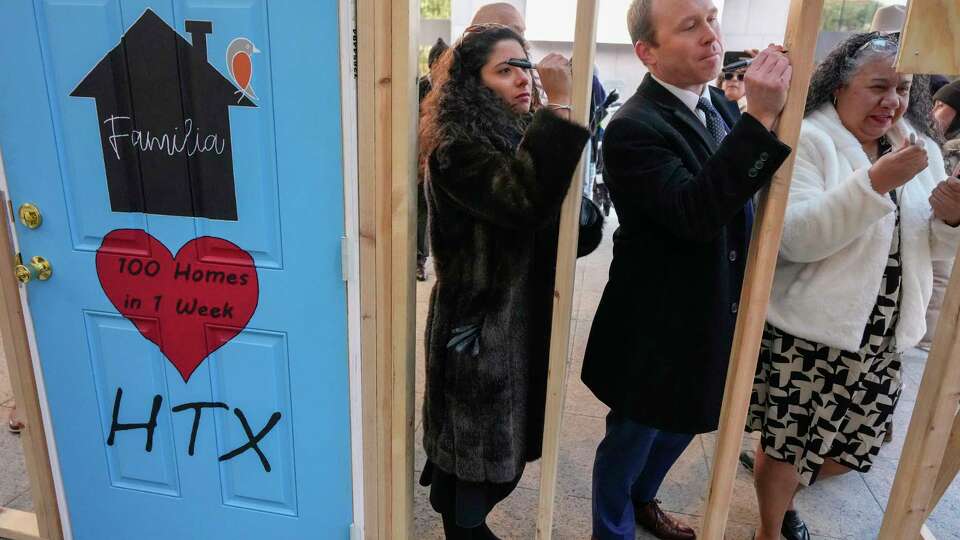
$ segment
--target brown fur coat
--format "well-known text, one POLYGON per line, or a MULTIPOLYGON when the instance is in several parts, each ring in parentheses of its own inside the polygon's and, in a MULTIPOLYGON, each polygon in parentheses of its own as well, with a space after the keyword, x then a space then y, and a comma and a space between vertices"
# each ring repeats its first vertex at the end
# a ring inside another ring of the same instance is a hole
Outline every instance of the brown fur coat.
POLYGON ((511 136, 471 136, 462 124, 451 132, 458 134, 430 156, 426 187, 430 221, 429 230, 438 281, 431 294, 426 330, 426 389, 424 405, 424 446, 429 459, 441 469, 467 481, 508 482, 520 476, 526 462, 540 457, 559 209, 588 136, 586 129, 542 110, 533 116, 517 149, 502 143, 511 136))

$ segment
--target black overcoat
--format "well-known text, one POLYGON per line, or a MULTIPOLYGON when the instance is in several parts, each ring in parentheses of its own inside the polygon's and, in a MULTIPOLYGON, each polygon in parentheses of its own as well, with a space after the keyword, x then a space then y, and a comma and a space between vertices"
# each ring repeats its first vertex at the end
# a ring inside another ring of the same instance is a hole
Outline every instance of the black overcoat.
POLYGON ((591 329, 581 375, 584 382, 603 403, 641 423, 672 432, 701 433, 716 430, 748 248, 750 224, 744 205, 766 184, 791 151, 751 115, 743 114, 716 89, 711 88, 712 102, 732 130, 719 147, 692 111, 648 74, 637 91, 614 116, 607 129, 603 146, 604 176, 621 225, 614 235, 614 251, 609 277, 591 329))

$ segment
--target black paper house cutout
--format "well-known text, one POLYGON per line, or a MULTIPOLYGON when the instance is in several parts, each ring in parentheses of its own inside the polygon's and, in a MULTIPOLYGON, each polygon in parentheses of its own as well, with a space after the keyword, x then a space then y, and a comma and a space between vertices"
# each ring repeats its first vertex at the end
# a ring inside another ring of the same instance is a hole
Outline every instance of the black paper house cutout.
POLYGON ((95 98, 111 207, 113 211, 200 217, 224 220, 237 220, 228 106, 257 107, 250 99, 207 61, 206 34, 213 33, 210 21, 185 21, 185 30, 193 36, 190 44, 149 8, 124 34, 119 44, 108 53, 76 87, 70 96, 95 98))

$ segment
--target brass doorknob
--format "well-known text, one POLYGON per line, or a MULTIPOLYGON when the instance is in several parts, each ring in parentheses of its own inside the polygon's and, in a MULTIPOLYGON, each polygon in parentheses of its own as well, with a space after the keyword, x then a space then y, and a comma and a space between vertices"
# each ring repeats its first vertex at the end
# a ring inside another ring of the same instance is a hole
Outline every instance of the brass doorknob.
POLYGON ((38 256, 34 256, 31 260, 30 266, 36 273, 38 280, 43 281, 49 280, 53 272, 52 265, 45 258, 38 256))
POLYGON ((21 264, 17 264, 14 269, 16 279, 23 284, 29 283, 32 278, 32 274, 29 268, 21 264))
POLYGON ((18 213, 21 223, 29 229, 37 229, 42 223, 42 216, 38 207, 31 203, 25 203, 20 206, 18 213))
POLYGON ((36 279, 40 281, 45 281, 50 279, 53 272, 52 266, 45 258, 38 256, 34 256, 30 261, 30 265, 24 265, 20 259, 14 269, 16 279, 23 284, 29 283, 32 279, 36 279))

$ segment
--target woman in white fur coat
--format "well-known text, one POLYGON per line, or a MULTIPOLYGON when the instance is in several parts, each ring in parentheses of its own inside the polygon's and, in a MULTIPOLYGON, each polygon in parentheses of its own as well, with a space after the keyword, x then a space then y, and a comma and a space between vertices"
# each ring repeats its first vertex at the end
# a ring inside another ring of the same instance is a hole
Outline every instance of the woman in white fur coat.
POLYGON ((841 43, 817 69, 811 84, 786 214, 782 242, 746 429, 762 433, 754 471, 761 518, 757 540, 777 539, 798 485, 854 470, 866 472, 878 451, 901 390, 900 354, 918 343, 925 331, 925 312, 932 288, 931 261, 952 258, 960 239, 960 182, 945 178, 943 160, 928 122, 929 90, 911 89, 913 76, 896 73, 892 67, 897 51, 897 36, 858 34, 841 43))

